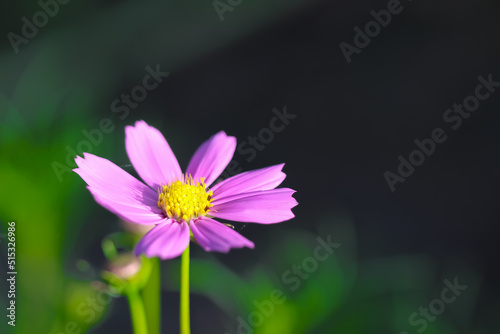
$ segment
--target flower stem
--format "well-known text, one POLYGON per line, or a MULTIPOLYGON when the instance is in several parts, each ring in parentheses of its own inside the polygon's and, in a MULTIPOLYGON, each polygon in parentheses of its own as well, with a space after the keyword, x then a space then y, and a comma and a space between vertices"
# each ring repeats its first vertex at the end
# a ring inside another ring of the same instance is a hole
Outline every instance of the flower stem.
POLYGON ((148 334, 146 316, 144 306, 142 299, 138 290, 134 288, 132 288, 127 291, 126 295, 129 303, 133 329, 133 334, 148 334))
POLYGON ((190 318, 189 295, 189 272, 190 252, 189 245, 183 253, 181 259, 181 272, 180 295, 180 330, 181 334, 190 334, 190 318))
POLYGON ((152 258, 148 259, 151 263, 152 267, 149 280, 142 292, 147 321, 148 329, 149 334, 160 334, 161 310, 161 289, 160 266, 160 262, 159 258, 152 258))

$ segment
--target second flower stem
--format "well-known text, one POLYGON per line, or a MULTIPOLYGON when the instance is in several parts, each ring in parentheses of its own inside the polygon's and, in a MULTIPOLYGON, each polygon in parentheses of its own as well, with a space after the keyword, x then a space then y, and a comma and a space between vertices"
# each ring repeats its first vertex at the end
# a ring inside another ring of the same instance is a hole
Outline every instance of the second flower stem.
POLYGON ((190 321, 189 290, 189 282, 190 250, 189 245, 183 253, 181 259, 181 271, 180 294, 180 334, 190 334, 190 321))
POLYGON ((133 331, 134 334, 148 334, 146 316, 142 299, 140 295, 139 291, 134 288, 129 290, 126 294, 129 303, 131 316, 132 319, 133 331))
POLYGON ((152 258, 148 259, 152 266, 150 276, 148 281, 142 292, 148 328, 148 334, 160 334, 161 310, 161 297, 160 258, 152 258))

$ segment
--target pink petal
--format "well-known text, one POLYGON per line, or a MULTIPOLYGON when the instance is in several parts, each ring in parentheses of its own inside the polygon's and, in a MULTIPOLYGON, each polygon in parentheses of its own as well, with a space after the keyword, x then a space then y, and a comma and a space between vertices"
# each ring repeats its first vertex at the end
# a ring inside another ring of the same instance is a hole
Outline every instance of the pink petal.
POLYGON ((295 191, 287 188, 281 188, 277 189, 261 191, 257 191, 230 196, 220 199, 214 199, 210 214, 215 217, 225 219, 243 222, 250 222, 266 224, 276 223, 291 219, 295 216, 290 209, 298 204, 292 195, 295 191))
POLYGON ((241 248, 243 247, 254 248, 254 243, 244 237, 232 229, 212 219, 205 217, 203 217, 191 223, 190 227, 194 237, 199 244, 207 251, 215 251, 227 253, 232 248, 241 248))
POLYGON ((134 168, 143 180, 156 191, 162 185, 167 184, 180 178, 182 173, 177 160, 169 145, 161 133, 156 128, 149 126, 145 121, 137 121, 134 126, 128 126, 125 128, 126 136, 125 144, 127 153, 134 168))
POLYGON ((285 164, 281 164, 273 166, 246 172, 237 175, 227 179, 215 185, 211 188, 214 198, 221 198, 233 195, 249 192, 260 190, 268 190, 276 188, 285 179, 286 175, 281 171, 284 165, 285 164))
POLYGON ((188 224, 183 221, 179 223, 170 219, 165 219, 162 223, 156 226, 147 233, 138 243, 135 248, 135 254, 138 256, 143 253, 144 253, 146 257, 157 257, 164 260, 174 258, 182 254, 190 242, 190 232, 188 224))
POLYGON ((192 175, 193 179, 197 180, 203 176, 205 179, 205 183, 208 187, 221 174, 232 158, 236 147, 236 138, 231 136, 227 136, 225 132, 221 131, 211 137, 200 146, 192 157, 187 169, 187 173, 192 175))
POLYGON ((84 158, 77 156, 75 160, 79 168, 73 170, 87 183, 89 191, 91 192, 97 202, 126 221, 145 225, 158 224, 163 218, 162 212, 157 206, 157 202, 158 196, 156 192, 108 160, 88 153, 84 153, 84 158))

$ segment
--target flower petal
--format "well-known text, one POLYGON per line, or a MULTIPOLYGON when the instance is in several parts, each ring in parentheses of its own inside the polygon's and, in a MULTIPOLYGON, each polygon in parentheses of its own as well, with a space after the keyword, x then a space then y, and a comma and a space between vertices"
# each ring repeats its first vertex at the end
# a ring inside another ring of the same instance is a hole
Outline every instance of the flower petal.
POLYGON ((242 173, 229 178, 215 185, 211 188, 214 198, 221 198, 233 195, 255 191, 260 190, 268 190, 276 188, 285 179, 286 175, 281 171, 284 165, 282 164, 242 173))
POLYGON ((208 187, 221 174, 232 158, 236 147, 236 138, 231 136, 227 136, 224 131, 221 131, 211 137, 199 147, 193 156, 186 171, 188 175, 190 173, 195 181, 202 177, 205 177, 205 183, 208 187))
POLYGON ((214 220, 206 217, 203 217, 191 223, 190 227, 194 237, 199 244, 207 251, 215 251, 227 253, 232 248, 241 248, 243 247, 254 248, 254 243, 229 227, 214 220))
POLYGON ((144 253, 146 257, 157 257, 164 260, 174 258, 182 254, 190 242, 190 232, 188 224, 183 221, 179 223, 170 219, 165 219, 162 223, 156 226, 147 233, 138 243, 135 248, 135 254, 138 256, 144 253))
POLYGON ((162 212, 157 206, 157 200, 158 196, 156 192, 113 163, 108 160, 88 153, 84 153, 84 159, 78 156, 74 159, 79 168, 73 170, 87 183, 89 191, 91 192, 97 202, 110 211, 127 221, 145 225, 158 224, 163 218, 162 212))
POLYGON ((295 216, 290 209, 298 204, 292 195, 295 191, 287 188, 281 188, 277 189, 261 191, 257 191, 230 196, 220 199, 214 199, 210 214, 215 217, 225 219, 243 222, 250 222, 266 224, 276 223, 291 219, 295 216))
POLYGON ((126 136, 125 143, 128 156, 134 168, 143 180, 151 187, 156 190, 162 185, 167 184, 180 178, 182 173, 177 160, 170 147, 160 131, 143 121, 137 121, 134 126, 128 126, 125 128, 126 136))

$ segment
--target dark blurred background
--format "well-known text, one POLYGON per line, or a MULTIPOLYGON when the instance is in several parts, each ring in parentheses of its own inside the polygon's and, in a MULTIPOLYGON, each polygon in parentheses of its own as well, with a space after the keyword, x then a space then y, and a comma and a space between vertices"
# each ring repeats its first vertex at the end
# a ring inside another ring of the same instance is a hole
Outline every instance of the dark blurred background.
MULTIPOLYGON (((481 77, 500 83, 500 3, 493 1, 342 1, 277 0, 268 2, 234 1, 95 1, 43 2, 2 2, 1 6, 0 76, 0 233, 7 233, 7 222, 16 221, 17 294, 16 327, 9 326, 2 314, 1 333, 65 333, 64 324, 75 321, 82 333, 132 333, 126 298, 114 297, 90 321, 78 311, 81 304, 96 293, 106 261, 100 244, 108 234, 123 231, 123 225, 116 217, 95 203, 70 164, 74 156, 86 150, 111 160, 133 174, 124 147, 124 127, 142 119, 165 134, 183 169, 200 143, 220 129, 251 146, 249 136, 264 136, 255 155, 241 149, 235 153, 233 165, 244 171, 284 162, 287 178, 283 185, 297 190, 296 219, 276 225, 238 224, 235 229, 256 243, 255 250, 234 250, 227 254, 204 253, 200 247, 192 247, 192 333, 431 333, 499 333, 498 245, 499 131, 500 88, 491 87, 490 94, 455 130, 443 118, 449 109, 475 94, 481 77), (399 156, 407 159, 417 147, 414 141, 428 139, 435 128, 442 128, 447 138, 391 192, 385 172, 398 174, 399 156), (300 286, 295 289, 284 277, 293 265, 301 265, 328 236, 341 246, 305 278, 293 273, 300 286), (113 103, 142 83, 148 68, 170 73, 140 103, 118 112, 113 103), (421 307, 439 307, 443 289, 455 280, 468 288, 433 316, 413 315, 421 307), (114 129, 90 147, 84 147, 85 131, 97 130, 103 118, 110 119, 114 129), (365 25, 389 7, 395 12, 388 23, 363 38, 355 28, 365 32, 365 25), (287 298, 267 315, 256 307, 278 288, 287 298), (282 130, 266 138, 273 118, 282 113, 290 114, 282 130), (244 330, 240 322, 254 312, 263 313, 263 321, 244 330), (27 21, 40 23, 36 32, 24 27, 27 21), (341 44, 353 50, 346 59, 341 44)), ((178 332, 178 259, 161 263, 162 332, 178 332)), ((1 240, 2 275, 7 276, 7 244, 1 240)), ((2 278, 0 300, 6 308, 8 286, 2 278)))

